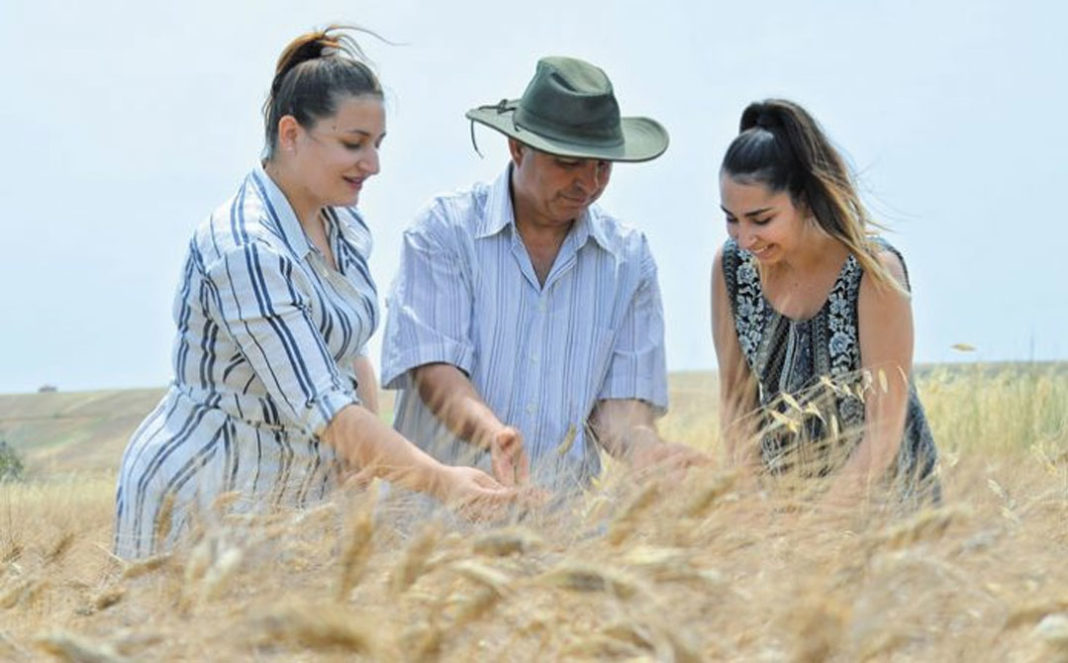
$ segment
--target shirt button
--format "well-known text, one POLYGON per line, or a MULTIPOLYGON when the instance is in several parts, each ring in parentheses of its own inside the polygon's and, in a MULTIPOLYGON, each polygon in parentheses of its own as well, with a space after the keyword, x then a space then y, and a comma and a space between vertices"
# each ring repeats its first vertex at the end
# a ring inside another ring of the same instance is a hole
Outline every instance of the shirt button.
POLYGON ((531 356, 531 363, 536 365, 539 361, 539 354, 535 354, 531 356))
POLYGON ((528 414, 533 414, 535 411, 535 407, 534 403, 531 403, 527 405, 526 410, 528 414))

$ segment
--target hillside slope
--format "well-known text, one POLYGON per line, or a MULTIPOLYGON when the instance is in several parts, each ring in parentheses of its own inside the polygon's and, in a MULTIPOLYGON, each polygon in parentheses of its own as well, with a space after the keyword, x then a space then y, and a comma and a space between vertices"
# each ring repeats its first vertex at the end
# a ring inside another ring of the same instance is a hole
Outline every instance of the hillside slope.
MULTIPOLYGON (((159 401, 166 389, 160 388, 0 395, 0 439, 12 444, 22 455, 30 473, 38 477, 79 473, 113 472, 117 468, 127 441, 137 426, 159 401)), ((682 425, 701 415, 714 403, 715 374, 711 372, 673 373, 669 379, 672 407, 671 419, 682 425)), ((379 396, 384 419, 390 420, 394 392, 384 392, 379 396)), ((665 421, 670 431, 672 422, 665 421)))
POLYGON ((115 471, 126 443, 134 429, 159 401, 164 391, 158 388, 140 389, 0 395, 0 439, 6 440, 22 454, 30 473, 35 475, 46 474, 90 473, 115 471))

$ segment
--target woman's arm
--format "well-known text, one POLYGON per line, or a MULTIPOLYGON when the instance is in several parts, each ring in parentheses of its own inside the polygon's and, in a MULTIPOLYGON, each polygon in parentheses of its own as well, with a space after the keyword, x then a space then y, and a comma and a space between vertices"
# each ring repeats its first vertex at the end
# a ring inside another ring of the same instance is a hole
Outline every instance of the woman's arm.
POLYGON ((208 272, 216 317, 239 346, 277 405, 281 417, 293 428, 319 437, 336 450, 341 461, 371 475, 389 479, 414 490, 430 493, 445 502, 484 503, 507 501, 514 496, 487 475, 473 468, 444 466, 406 440, 367 409, 353 403, 352 385, 347 372, 342 372, 328 350, 306 304, 309 297, 301 287, 291 259, 265 243, 252 242, 219 256, 208 272))
POLYGON ((444 465, 421 450, 379 419, 377 415, 360 406, 354 404, 341 408, 320 436, 322 440, 334 448, 342 461, 367 474, 387 480, 412 490, 427 493, 448 504, 499 504, 511 499, 515 496, 486 474, 474 468, 444 465))
MULTIPOLYGON (((865 427, 861 441, 835 479, 826 497, 828 503, 851 504, 866 497, 872 483, 882 477, 894 461, 899 451, 906 419, 914 339, 910 296, 880 283, 865 275, 861 282, 858 303, 858 328, 862 369, 871 375, 872 385, 865 397, 865 427)), ((883 266, 906 289, 907 283, 903 265, 896 255, 887 251, 879 255, 883 266)))
POLYGON ((723 251, 720 247, 714 258, 711 279, 711 307, 712 331, 719 372, 720 431, 723 440, 728 466, 756 467, 756 447, 746 446, 754 433, 750 421, 744 416, 756 408, 755 390, 751 375, 738 341, 734 318, 723 273, 723 251))
POLYGON ((380 413, 379 404, 379 393, 378 384, 373 366, 369 358, 361 354, 355 359, 354 366, 357 382, 357 394, 364 407, 372 413, 376 415, 380 413))

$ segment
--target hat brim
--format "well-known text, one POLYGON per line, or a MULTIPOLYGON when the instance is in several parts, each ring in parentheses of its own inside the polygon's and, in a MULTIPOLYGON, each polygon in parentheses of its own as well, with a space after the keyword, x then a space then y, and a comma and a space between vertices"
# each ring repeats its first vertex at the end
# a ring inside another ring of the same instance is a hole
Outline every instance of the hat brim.
POLYGON ((503 111, 499 106, 481 107, 469 110, 465 115, 469 119, 491 128, 543 152, 566 157, 598 159, 622 162, 641 162, 655 159, 667 149, 669 142, 668 132, 657 121, 643 117, 621 117, 621 128, 624 139, 621 145, 608 147, 556 140, 516 127, 513 117, 518 100, 505 102, 503 111))

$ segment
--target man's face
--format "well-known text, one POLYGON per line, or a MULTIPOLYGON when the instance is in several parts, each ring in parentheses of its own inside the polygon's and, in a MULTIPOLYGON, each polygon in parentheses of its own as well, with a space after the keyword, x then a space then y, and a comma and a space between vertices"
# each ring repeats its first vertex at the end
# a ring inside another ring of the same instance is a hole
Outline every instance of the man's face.
POLYGON ((563 226, 569 224, 581 215, 603 193, 610 179, 612 165, 609 161, 558 156, 536 150, 510 138, 509 145, 513 163, 512 185, 517 223, 539 226, 563 226))

